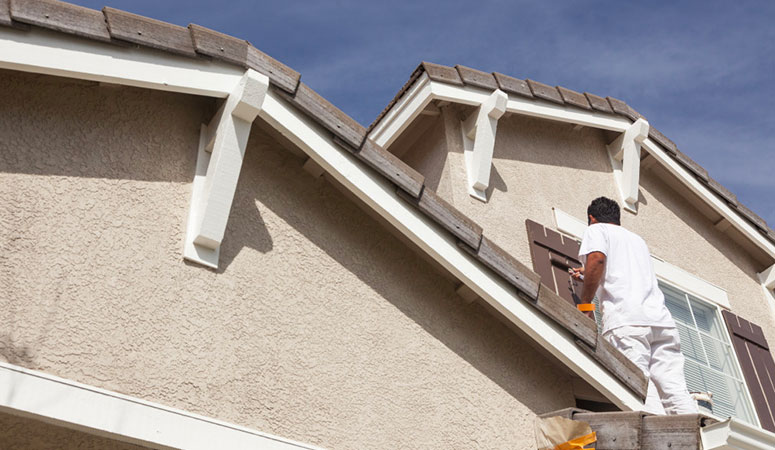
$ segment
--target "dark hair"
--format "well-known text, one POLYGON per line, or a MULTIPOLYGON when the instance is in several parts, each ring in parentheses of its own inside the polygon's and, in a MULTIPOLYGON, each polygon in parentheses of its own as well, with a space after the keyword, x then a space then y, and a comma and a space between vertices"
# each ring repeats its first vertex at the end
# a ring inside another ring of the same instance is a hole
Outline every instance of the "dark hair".
POLYGON ((617 202, 611 199, 604 197, 598 197, 592 201, 588 207, 587 212, 588 216, 590 215, 596 219, 599 223, 609 223, 617 225, 620 225, 620 208, 617 202))

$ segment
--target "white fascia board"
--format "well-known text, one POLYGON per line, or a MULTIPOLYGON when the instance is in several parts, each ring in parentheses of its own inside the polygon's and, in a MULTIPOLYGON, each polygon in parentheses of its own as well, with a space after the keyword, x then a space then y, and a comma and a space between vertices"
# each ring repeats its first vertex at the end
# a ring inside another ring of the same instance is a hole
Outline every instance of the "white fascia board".
POLYGON ((773 258, 775 258, 775 245, 766 238, 756 229, 738 214, 734 211, 722 200, 714 194, 661 148, 658 144, 647 138, 643 141, 642 146, 663 166, 672 174, 702 199, 718 213, 726 219, 749 239, 773 258))
POLYGON ((397 195, 395 185, 368 167, 331 140, 330 134, 316 123, 270 91, 267 95, 260 116, 308 155, 329 174, 423 250, 529 336, 582 378, 597 389, 613 403, 625 410, 642 410, 643 402, 622 383, 575 344, 573 335, 517 296, 514 287, 487 269, 467 253, 458 247, 455 239, 433 221, 397 195))
POLYGON ((775 434, 768 431, 733 418, 727 420, 700 428, 702 447, 705 450, 721 450, 734 449, 757 450, 769 450, 775 448, 775 434))
POLYGON ((315 447, 184 411, 172 408, 47 374, 0 362, 0 410, 11 414, 38 419, 53 424, 129 443, 157 448, 197 449, 228 448, 256 448, 276 450, 311 449, 315 447))
POLYGON ((30 31, 21 31, 6 27, 0 27, 0 68, 153 89, 222 98, 229 95, 244 73, 244 69, 215 61, 183 57, 152 49, 114 45, 33 27, 30 31))
MULTIPOLYGON (((652 261, 655 273, 658 278, 686 292, 721 306, 729 310, 731 307, 727 292, 721 288, 657 257, 652 254, 652 261)), ((556 227, 561 232, 581 240, 588 225, 579 219, 557 208, 552 208, 556 227)))
POLYGON ((432 100, 430 82, 427 74, 422 74, 402 97, 379 122, 372 131, 369 136, 372 140, 382 147, 387 148, 395 141, 414 119, 420 115, 432 100))

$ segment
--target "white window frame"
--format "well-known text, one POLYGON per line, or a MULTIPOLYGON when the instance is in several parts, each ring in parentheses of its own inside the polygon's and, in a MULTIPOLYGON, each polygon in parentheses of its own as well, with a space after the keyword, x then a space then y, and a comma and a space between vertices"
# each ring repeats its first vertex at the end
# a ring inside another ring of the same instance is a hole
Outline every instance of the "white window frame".
MULTIPOLYGON (((733 363, 741 377, 745 390, 745 394, 753 415, 755 423, 751 424, 760 427, 759 418, 752 400, 749 387, 741 368, 738 356, 721 313, 720 308, 731 311, 728 295, 725 290, 684 270, 665 261, 657 256, 651 255, 656 276, 658 280, 669 285, 674 288, 691 295, 701 301, 715 308, 717 318, 721 325, 723 336, 734 354, 733 363)), ((556 229, 565 234, 577 239, 582 239, 587 226, 585 222, 553 206, 553 216, 556 229)), ((728 419, 714 416, 720 420, 728 419)))

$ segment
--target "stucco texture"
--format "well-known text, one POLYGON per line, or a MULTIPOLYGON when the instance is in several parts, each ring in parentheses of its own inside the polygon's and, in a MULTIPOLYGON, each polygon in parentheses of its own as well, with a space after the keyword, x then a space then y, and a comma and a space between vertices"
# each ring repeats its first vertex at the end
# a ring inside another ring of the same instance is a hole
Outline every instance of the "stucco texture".
MULTIPOLYGON (((498 124, 487 204, 473 198, 467 193, 460 121, 470 111, 454 104, 444 107, 438 125, 444 129, 437 133, 429 133, 417 143, 417 155, 408 155, 404 158, 419 170, 432 174, 430 179, 439 180, 437 192, 483 226, 485 234, 527 265, 532 265, 525 225, 526 218, 553 227, 552 206, 582 220, 586 219, 586 207, 594 197, 606 196, 620 201, 605 145, 613 138, 600 130, 589 128, 574 129, 573 125, 514 114, 506 115, 498 124)), ((665 171, 641 170, 638 214, 622 211, 622 224, 644 237, 654 255, 726 290, 734 313, 762 326, 770 343, 775 343, 775 323, 770 305, 756 276, 764 267, 742 247, 722 232, 682 193, 675 190, 666 180, 665 171)))
POLYGON ((189 96, 0 72, 0 247, 0 357, 12 363, 297 440, 332 448, 531 448, 534 415, 574 405, 569 376, 476 304, 466 304, 456 295, 454 284, 324 180, 302 171, 303 160, 284 149, 254 125, 222 248, 219 271, 183 262, 181 252, 200 126, 214 111, 213 101, 189 96))
POLYGON ((147 447, 115 441, 115 440, 82 432, 43 422, 35 419, 24 417, 19 417, 4 413, 0 413, 0 447, 4 450, 49 450, 53 449, 62 450, 135 450, 147 449, 147 447))

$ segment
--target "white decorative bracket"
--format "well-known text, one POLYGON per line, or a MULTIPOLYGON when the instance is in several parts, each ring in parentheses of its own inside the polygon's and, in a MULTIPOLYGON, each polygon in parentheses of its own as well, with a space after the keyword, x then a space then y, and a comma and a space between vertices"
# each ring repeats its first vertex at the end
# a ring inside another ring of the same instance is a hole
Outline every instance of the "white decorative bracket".
POLYGON ((770 291, 775 290, 775 264, 762 272, 758 274, 760 280, 762 284, 766 289, 770 291))
POLYGON ((462 128, 464 147, 464 155, 468 179, 469 194, 473 197, 484 202, 487 201, 486 193, 489 183, 498 120, 503 116, 506 111, 508 96, 505 92, 497 89, 469 117, 462 122, 462 128))
POLYGON ((268 77, 249 68, 208 125, 202 125, 200 132, 200 141, 185 239, 184 258, 212 268, 217 268, 220 246, 223 238, 252 124, 260 111, 268 88, 268 77))
POLYGON ((641 145, 644 140, 648 137, 649 125, 647 121, 641 118, 636 121, 616 139, 607 146, 611 160, 615 177, 625 209, 637 214, 638 190, 639 184, 641 145))

